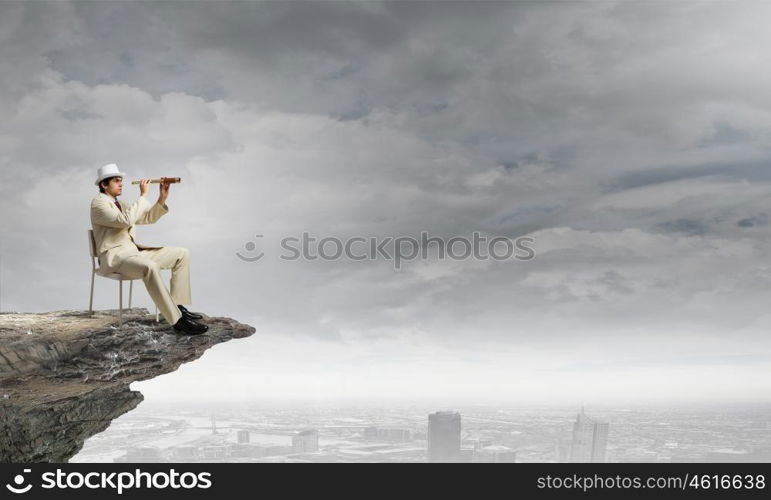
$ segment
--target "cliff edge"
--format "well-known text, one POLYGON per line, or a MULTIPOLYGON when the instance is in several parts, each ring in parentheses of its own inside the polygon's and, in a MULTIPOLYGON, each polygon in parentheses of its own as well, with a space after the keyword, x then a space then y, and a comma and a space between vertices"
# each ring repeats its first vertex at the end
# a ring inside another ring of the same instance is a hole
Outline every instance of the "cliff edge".
POLYGON ((140 392, 128 389, 131 383, 174 371, 182 364, 199 358, 206 350, 219 343, 252 335, 256 329, 229 318, 204 316, 203 322, 210 327, 205 334, 191 336, 179 333, 164 321, 159 322, 143 308, 124 309, 124 324, 117 328, 117 311, 96 311, 92 317, 87 311, 57 311, 45 313, 0 313, 0 462, 28 463, 33 462, 66 462, 79 451, 87 438, 106 429, 114 418, 135 408, 144 399, 140 392))

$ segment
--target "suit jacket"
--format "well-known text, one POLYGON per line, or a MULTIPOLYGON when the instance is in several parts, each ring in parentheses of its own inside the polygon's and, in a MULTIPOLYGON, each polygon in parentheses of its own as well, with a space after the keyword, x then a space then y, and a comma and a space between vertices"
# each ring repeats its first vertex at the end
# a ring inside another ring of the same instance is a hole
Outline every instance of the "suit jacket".
POLYGON ((114 198, 104 193, 99 193, 91 202, 90 213, 91 221, 100 267, 113 268, 117 266, 119 262, 118 255, 128 252, 134 254, 141 249, 152 249, 161 247, 138 244, 135 240, 135 224, 153 224, 162 216, 168 212, 168 207, 164 204, 155 203, 153 206, 145 197, 141 197, 131 204, 121 203, 121 211, 114 202, 114 198))

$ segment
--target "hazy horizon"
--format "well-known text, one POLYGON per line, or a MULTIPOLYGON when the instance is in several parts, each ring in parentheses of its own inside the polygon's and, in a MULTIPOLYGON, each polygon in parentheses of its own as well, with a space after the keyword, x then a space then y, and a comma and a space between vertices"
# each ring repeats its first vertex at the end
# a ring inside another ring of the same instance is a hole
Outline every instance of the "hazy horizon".
MULTIPOLYGON (((623 401, 756 401, 771 393, 771 317, 768 306, 771 283, 771 115, 768 18, 771 4, 750 2, 343 2, 60 2, 0 2, 0 211, 0 311, 87 310, 91 268, 85 239, 97 167, 114 161, 126 174, 121 202, 135 200, 139 190, 129 182, 142 177, 179 176, 184 182, 171 186, 167 214, 155 224, 136 228, 139 243, 187 247, 191 256, 193 311, 229 317, 256 327, 254 336, 220 345, 171 374, 133 385, 150 401, 230 398, 245 401, 252 395, 289 400, 405 399, 598 402, 623 401), (418 237, 422 231, 446 240, 479 232, 492 237, 531 237, 536 255, 531 261, 419 258, 396 269, 388 259, 287 261, 278 258, 279 240, 307 232, 319 238, 418 237)), ((95 308, 116 308, 115 282, 96 278, 95 308)), ((134 305, 154 309, 139 281, 134 305)))

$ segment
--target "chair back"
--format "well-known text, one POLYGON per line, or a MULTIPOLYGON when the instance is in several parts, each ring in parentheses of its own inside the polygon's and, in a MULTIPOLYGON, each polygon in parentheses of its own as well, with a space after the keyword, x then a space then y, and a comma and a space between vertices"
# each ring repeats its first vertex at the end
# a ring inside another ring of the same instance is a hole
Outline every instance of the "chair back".
POLYGON ((89 244, 90 256, 93 258, 97 257, 95 240, 94 237, 93 230, 89 228, 88 233, 88 240, 89 244))
POLYGON ((92 272, 97 272, 97 264, 96 262, 98 259, 96 251, 96 246, 92 228, 90 229, 88 231, 88 241, 90 254, 91 258, 92 268, 92 272))

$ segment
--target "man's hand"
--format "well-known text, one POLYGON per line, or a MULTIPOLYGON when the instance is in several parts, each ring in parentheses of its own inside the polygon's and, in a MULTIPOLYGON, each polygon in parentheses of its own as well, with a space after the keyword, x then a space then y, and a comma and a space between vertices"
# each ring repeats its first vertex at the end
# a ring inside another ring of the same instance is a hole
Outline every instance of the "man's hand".
POLYGON ((147 197, 147 196, 149 192, 149 187, 150 179, 141 179, 139 184, 140 194, 141 197, 147 197))
POLYGON ((159 186, 159 195, 158 204, 164 204, 167 198, 168 198, 170 185, 171 183, 167 181, 165 177, 162 177, 159 186))

